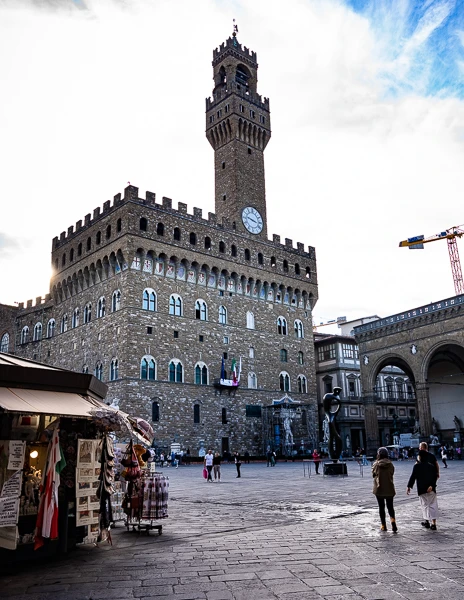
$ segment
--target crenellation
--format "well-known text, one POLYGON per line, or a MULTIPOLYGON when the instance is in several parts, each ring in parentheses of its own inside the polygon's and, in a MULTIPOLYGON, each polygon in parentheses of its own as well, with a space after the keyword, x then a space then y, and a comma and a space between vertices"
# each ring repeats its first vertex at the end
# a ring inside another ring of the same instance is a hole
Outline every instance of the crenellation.
POLYGON ((302 253, 306 252, 305 251, 304 246, 304 244, 300 242, 297 242, 297 250, 302 253))
POLYGON ((98 207, 93 210, 93 220, 96 220, 100 215, 100 207, 98 207))
POLYGON ((74 226, 69 226, 67 231, 67 235, 69 238, 72 234, 73 236, 74 230, 74 226))
POLYGON ((40 297, 36 297, 35 304, 36 307, 41 305, 43 301, 42 296, 38 296, 40 297))
POLYGON ((164 209, 168 209, 171 210, 172 208, 172 199, 162 196, 162 205, 164 209))
POLYGON ((82 228, 82 220, 78 220, 75 227, 76 233, 82 228))
POLYGON ((150 192, 151 191, 146 191, 145 198, 145 203, 151 205, 155 205, 156 203, 156 193, 150 192))
POLYGON ((124 200, 138 200, 138 187, 132 186, 133 185, 128 185, 124 190, 124 200))
POLYGON ((115 195, 113 199, 114 203, 114 206, 116 206, 120 204, 121 202, 121 193, 119 193, 115 195))
POLYGON ((280 235, 274 234, 273 235, 273 242, 280 245, 281 241, 280 235))
POLYGON ((285 238, 285 246, 289 248, 293 248, 293 240, 288 238, 285 238))
POLYGON ((52 251, 58 247, 59 243, 58 237, 56 235, 53 239, 52 244, 52 251))
POLYGON ((64 232, 61 232, 60 237, 60 242, 64 241, 66 237, 66 232, 62 231, 64 232))
POLYGON ((208 221, 212 224, 216 224, 217 222, 217 218, 216 213, 210 212, 208 212, 208 221))
POLYGON ((200 208, 194 207, 193 211, 194 217, 201 219, 202 219, 202 209, 200 208))
POLYGON ((111 205, 111 203, 108 199, 108 201, 105 201, 103 205, 103 213, 107 213, 110 209, 111 205))
POLYGON ((91 220, 91 216, 90 213, 86 215, 85 214, 84 221, 84 226, 86 226, 86 227, 90 224, 91 220))
POLYGON ((187 214, 187 204, 182 202, 178 202, 178 212, 181 214, 187 214))
POLYGON ((30 300, 27 300, 26 304, 26 308, 32 308, 32 301, 33 303, 32 299, 28 299, 30 300))

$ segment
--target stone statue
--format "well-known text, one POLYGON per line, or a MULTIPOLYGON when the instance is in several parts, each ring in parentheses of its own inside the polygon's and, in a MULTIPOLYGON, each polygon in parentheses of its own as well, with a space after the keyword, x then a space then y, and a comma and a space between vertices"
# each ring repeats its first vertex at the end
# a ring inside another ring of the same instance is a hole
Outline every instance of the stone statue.
POLYGON ((327 421, 329 432, 329 454, 333 462, 337 462, 342 452, 342 440, 337 430, 335 421, 337 413, 338 413, 341 407, 340 394, 342 388, 334 387, 333 392, 325 394, 323 398, 323 404, 325 415, 325 421, 327 421))
POLYGON ((283 423, 285 434, 285 445, 292 446, 293 446, 293 434, 291 430, 291 420, 289 415, 285 414, 283 419, 283 423))
POLYGON ((416 434, 420 434, 420 424, 418 419, 416 417, 414 424, 413 433, 416 434))
POLYGON ((324 418, 322 426, 323 430, 323 442, 324 444, 328 444, 329 442, 329 424, 326 418, 325 420, 324 418))
POLYGON ((436 420, 434 419, 436 418, 432 418, 432 432, 434 436, 437 436, 438 432, 438 425, 436 420))

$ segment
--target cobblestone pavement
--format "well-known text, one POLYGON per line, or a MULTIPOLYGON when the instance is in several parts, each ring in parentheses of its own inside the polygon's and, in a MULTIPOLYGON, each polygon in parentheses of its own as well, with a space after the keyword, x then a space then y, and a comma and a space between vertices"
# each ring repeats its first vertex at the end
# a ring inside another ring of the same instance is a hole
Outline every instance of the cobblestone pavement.
POLYGON ((202 478, 200 465, 163 470, 170 478, 169 518, 162 521, 163 535, 128 532, 120 523, 113 532, 113 546, 84 547, 45 564, 19 565, 11 574, 0 576, 0 597, 15 600, 80 600, 156 598, 160 600, 269 600, 332 600, 361 598, 368 600, 462 600, 464 596, 464 565, 462 559, 464 544, 464 518, 462 508, 464 461, 450 461, 448 470, 442 468, 439 483, 440 517, 436 533, 420 527, 421 516, 417 495, 405 496, 406 484, 414 462, 395 462, 397 495, 395 503, 399 533, 380 532, 369 467, 361 478, 357 464, 350 464, 347 478, 303 477, 303 463, 278 463, 274 469, 262 464, 242 465, 242 478, 236 479, 234 465, 223 465, 223 480, 219 483, 206 483, 202 478))

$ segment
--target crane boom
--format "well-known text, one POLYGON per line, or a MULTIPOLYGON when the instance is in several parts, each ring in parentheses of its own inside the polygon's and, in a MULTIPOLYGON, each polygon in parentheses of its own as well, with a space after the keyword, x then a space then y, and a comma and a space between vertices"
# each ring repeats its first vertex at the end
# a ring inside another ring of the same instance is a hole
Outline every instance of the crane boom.
POLYGON ((447 240, 448 249, 454 284, 456 295, 464 293, 464 284, 458 249, 457 242, 457 238, 464 236, 464 226, 460 225, 455 227, 450 228, 443 232, 426 238, 422 235, 409 238, 400 242, 398 247, 407 247, 410 249, 424 249, 423 244, 443 239, 447 240))

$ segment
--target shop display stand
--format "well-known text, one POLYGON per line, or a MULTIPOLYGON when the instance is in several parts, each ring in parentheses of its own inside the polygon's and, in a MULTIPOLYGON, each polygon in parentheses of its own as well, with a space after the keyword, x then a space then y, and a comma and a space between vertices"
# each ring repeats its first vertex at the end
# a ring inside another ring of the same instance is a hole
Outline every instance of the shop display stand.
POLYGON ((145 531, 148 535, 151 530, 158 530, 158 535, 162 535, 162 525, 155 522, 168 517, 167 511, 168 491, 169 484, 168 478, 157 472, 144 471, 139 481, 133 486, 131 497, 126 493, 125 504, 126 515, 125 524, 127 531, 145 531))

